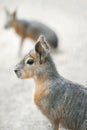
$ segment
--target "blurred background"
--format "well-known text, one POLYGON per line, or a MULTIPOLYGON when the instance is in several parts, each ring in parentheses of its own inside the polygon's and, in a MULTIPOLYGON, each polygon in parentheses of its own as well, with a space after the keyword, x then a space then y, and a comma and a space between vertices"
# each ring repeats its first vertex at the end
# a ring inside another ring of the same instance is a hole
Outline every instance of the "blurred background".
POLYGON ((6 21, 6 15, 4 9, 5 6, 10 12, 13 12, 16 8, 17 10, 17 16, 19 19, 30 20, 37 20, 44 23, 45 24, 52 28, 56 33, 59 39, 59 53, 57 53, 53 54, 53 59, 55 63, 60 74, 65 77, 75 82, 82 84, 86 86, 87 84, 87 0, 32 0, 0 0, 0 130, 39 130, 37 129, 47 130, 51 128, 50 124, 46 118, 42 115, 34 104, 32 98, 32 93, 34 85, 34 83, 32 79, 26 80, 21 80, 16 77, 13 71, 14 69, 15 64, 17 64, 29 50, 34 46, 33 42, 29 39, 26 39, 24 42, 23 52, 23 56, 19 57, 18 58, 18 53, 20 38, 14 31, 15 30, 11 29, 5 30, 4 25, 6 21))

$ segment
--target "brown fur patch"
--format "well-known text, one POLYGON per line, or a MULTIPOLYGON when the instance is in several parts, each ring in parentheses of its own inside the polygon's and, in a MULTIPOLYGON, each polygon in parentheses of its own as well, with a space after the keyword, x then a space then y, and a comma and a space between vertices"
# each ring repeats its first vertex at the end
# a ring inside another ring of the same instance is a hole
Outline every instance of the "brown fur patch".
POLYGON ((59 124, 59 119, 55 119, 54 122, 55 126, 57 124, 59 124))
POLYGON ((44 83, 45 79, 43 75, 40 79, 40 81, 39 79, 36 83, 36 86, 34 92, 34 101, 37 106, 39 106, 40 109, 45 116, 47 112, 47 110, 43 108, 43 104, 45 107, 45 104, 43 102, 45 98, 46 98, 49 93, 49 91, 46 87, 45 85, 44 87, 44 83))
POLYGON ((33 33, 33 32, 26 33, 26 31, 23 31, 22 27, 20 26, 22 25, 19 25, 15 24, 14 27, 17 34, 24 38, 29 38, 35 41, 37 40, 37 38, 33 33))
POLYGON ((25 36, 28 37, 35 41, 37 40, 37 37, 32 33, 30 33, 25 36))
POLYGON ((27 79, 32 77, 32 74, 24 73, 22 73, 22 79, 27 79))
POLYGON ((17 34, 22 36, 23 35, 22 32, 23 34, 21 27, 17 25, 14 25, 15 30, 17 34))
POLYGON ((59 130, 59 121, 60 123, 59 119, 55 119, 53 123, 52 123, 55 130, 59 130))

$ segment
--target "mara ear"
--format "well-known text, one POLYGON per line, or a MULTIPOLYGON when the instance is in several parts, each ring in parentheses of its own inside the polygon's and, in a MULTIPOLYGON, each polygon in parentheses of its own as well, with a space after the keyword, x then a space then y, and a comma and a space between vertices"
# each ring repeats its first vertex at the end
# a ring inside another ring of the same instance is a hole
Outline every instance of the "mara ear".
POLYGON ((45 62, 48 54, 49 52, 49 48, 47 44, 47 42, 44 36, 42 34, 38 39, 35 46, 35 50, 39 57, 39 63, 41 64, 45 62))
POLYGON ((17 9, 16 8, 12 14, 13 18, 16 18, 17 9))
POLYGON ((4 7, 4 10, 7 16, 11 15, 10 14, 10 13, 6 7, 4 7))

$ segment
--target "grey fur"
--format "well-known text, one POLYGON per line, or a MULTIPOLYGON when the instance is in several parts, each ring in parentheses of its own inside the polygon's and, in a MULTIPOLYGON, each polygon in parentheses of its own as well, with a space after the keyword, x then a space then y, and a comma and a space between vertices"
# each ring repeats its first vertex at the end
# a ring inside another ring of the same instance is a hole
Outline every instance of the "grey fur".
MULTIPOLYGON (((27 67, 25 63, 26 57, 30 56, 30 52, 23 60, 24 61, 20 62, 16 68, 16 70, 18 70, 22 75, 22 71, 27 71, 28 74, 31 69, 34 74, 33 78, 35 79, 35 83, 36 81, 36 80, 41 78, 41 76, 45 76, 45 79, 42 85, 47 92, 49 92, 45 97, 44 95, 43 99, 36 103, 36 104, 41 111, 45 111, 45 116, 48 118, 52 125, 54 130, 58 130, 60 124, 65 128, 69 130, 87 130, 87 88, 86 88, 82 85, 80 85, 76 83, 74 83, 62 77, 57 71, 54 63, 49 53, 48 54, 46 57, 46 61, 42 64, 41 65, 38 61, 32 68, 31 66, 27 67)), ((38 52, 35 52, 37 56, 37 60, 40 60, 38 59, 39 49, 38 52)), ((46 53, 47 49, 44 49, 44 53, 46 53)), ((41 41, 38 42, 41 44, 43 44, 39 42, 41 41)), ((38 44, 37 42, 36 45, 38 44)), ((20 77, 21 79, 21 76, 20 77)), ((39 98, 40 100, 40 97, 39 98)))

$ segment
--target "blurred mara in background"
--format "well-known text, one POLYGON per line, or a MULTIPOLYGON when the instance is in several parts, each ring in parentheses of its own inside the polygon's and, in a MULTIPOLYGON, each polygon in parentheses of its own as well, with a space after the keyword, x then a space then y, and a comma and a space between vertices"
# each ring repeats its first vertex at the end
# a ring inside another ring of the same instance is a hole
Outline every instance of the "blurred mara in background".
POLYGON ((58 39, 56 33, 54 31, 44 24, 38 21, 32 21, 34 20, 29 21, 17 19, 16 14, 16 9, 11 15, 10 13, 5 7, 5 10, 7 18, 5 26, 6 29, 13 27, 15 31, 19 36, 20 34, 21 40, 19 51, 19 56, 21 53, 21 51, 24 41, 25 38, 30 38, 35 41, 38 39, 41 34, 43 34, 47 39, 51 49, 56 50, 58 46, 58 39))

